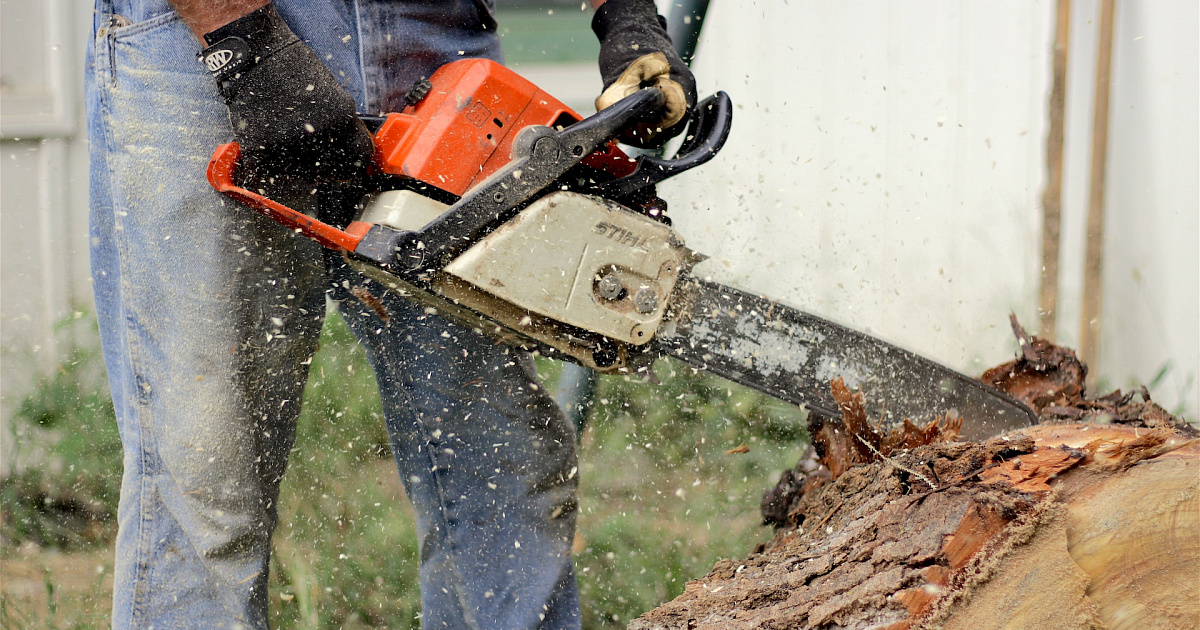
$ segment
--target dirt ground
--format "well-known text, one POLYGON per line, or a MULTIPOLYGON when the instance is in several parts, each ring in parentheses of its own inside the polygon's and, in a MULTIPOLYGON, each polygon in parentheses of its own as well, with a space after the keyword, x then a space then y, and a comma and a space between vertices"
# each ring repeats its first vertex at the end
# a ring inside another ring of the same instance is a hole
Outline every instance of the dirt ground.
POLYGON ((0 628, 98 628, 107 627, 110 614, 113 560, 112 549, 101 549, 79 552, 65 553, 28 544, 19 548, 0 550, 0 628))

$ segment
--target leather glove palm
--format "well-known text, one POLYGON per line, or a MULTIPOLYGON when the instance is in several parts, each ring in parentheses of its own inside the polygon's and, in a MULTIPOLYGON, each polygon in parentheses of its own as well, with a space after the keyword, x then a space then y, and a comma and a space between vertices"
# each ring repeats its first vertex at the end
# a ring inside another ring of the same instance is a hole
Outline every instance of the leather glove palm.
POLYGON ((599 65, 605 89, 595 103, 598 111, 645 87, 657 87, 666 96, 666 104, 660 119, 637 125, 622 141, 641 147, 658 146, 683 131, 697 101, 695 78, 677 53, 666 31, 665 20, 659 15, 653 0, 608 0, 596 11, 591 27, 601 42, 599 65))

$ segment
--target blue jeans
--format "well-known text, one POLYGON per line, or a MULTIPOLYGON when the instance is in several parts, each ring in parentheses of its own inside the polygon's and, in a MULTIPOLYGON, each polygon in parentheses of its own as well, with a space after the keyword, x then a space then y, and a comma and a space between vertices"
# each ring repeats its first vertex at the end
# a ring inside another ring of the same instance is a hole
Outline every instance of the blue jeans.
MULTIPOLYGON (((213 192, 203 177, 213 147, 232 138, 224 106, 196 56, 201 46, 164 0, 98 0, 85 78, 91 158, 91 236, 94 291, 106 364, 125 450, 117 546, 113 621, 115 627, 265 628, 269 539, 278 519, 276 503, 328 294, 360 340, 374 367, 397 465, 415 512, 420 539, 423 624, 426 628, 578 628, 578 599, 570 554, 576 513, 575 431, 537 382, 531 359, 391 295, 352 271, 325 263, 319 247, 213 192), (386 322, 350 294, 353 288, 379 297, 390 315, 386 322)), ((395 2, 360 0, 278 0, 278 11, 339 77, 364 113, 397 110, 411 81, 460 56, 499 57, 498 38, 480 25, 490 18, 478 0, 395 2)))

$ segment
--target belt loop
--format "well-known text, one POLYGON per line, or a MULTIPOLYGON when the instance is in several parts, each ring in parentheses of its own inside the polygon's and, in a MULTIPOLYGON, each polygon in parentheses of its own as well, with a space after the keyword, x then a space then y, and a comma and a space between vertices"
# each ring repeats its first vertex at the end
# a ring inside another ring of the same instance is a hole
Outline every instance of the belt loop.
MULTIPOLYGON (((351 5, 351 13, 358 48, 357 63, 362 89, 362 101, 364 108, 363 114, 378 114, 379 104, 378 94, 374 93, 367 79, 367 70, 365 66, 365 59, 364 48, 367 44, 365 38, 361 0, 349 0, 351 5)), ((371 30, 371 34, 377 36, 381 25, 371 24, 366 27, 371 30)), ((378 11, 372 12, 372 16, 377 15, 378 11)))
POLYGON ((113 14, 112 5, 112 0, 95 0, 93 16, 93 35, 97 38, 103 37, 106 32, 105 27, 109 18, 113 14))

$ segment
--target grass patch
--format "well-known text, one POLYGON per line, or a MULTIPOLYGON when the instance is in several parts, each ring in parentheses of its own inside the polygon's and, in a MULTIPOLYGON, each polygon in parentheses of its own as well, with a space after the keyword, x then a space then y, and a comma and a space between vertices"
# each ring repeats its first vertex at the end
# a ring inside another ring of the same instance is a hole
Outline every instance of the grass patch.
POLYGON ((580 10, 580 3, 572 6, 558 7, 532 7, 502 8, 497 11, 498 32, 500 36, 507 64, 539 64, 585 62, 595 63, 599 53, 599 43, 590 28, 592 10, 580 10))
POLYGON ((15 461, 34 457, 42 465, 22 467, 0 482, 0 505, 4 509, 0 520, 0 539, 6 547, 28 541, 40 546, 72 549, 108 543, 113 536, 121 472, 121 446, 112 405, 102 377, 102 362, 98 348, 74 347, 50 375, 39 379, 34 390, 22 400, 14 414, 11 425, 15 461))
MULTIPOLYGON (((759 525, 758 502, 762 491, 773 484, 779 472, 795 463, 804 434, 799 410, 665 359, 656 365, 659 385, 621 377, 602 377, 587 428, 581 438, 581 511, 575 548, 585 628, 623 628, 629 619, 682 592, 686 580, 703 575, 718 558, 742 556, 770 533, 759 525), (725 454, 744 444, 749 452, 725 454)), ((415 628, 419 626, 418 552, 414 521, 389 452, 372 370, 344 322, 333 313, 322 333, 288 470, 281 489, 280 524, 275 536, 270 588, 272 625, 277 628, 415 628)), ((16 596, 6 586, 0 598, 0 620, 25 620, 20 627, 100 627, 93 610, 104 610, 95 554, 115 536, 115 508, 120 476, 120 447, 106 390, 84 376, 98 361, 97 351, 79 352, 27 399, 17 417, 22 429, 57 435, 45 464, 9 479, 0 493, 5 522, 0 560, 25 563, 32 545, 44 554, 89 557, 78 566, 86 577, 66 575, 66 567, 44 574, 52 596, 33 600, 16 596), (71 511, 45 509, 71 498, 94 512, 81 522, 65 517, 71 511), (54 601, 53 616, 29 610, 54 601), (86 605, 92 614, 69 610, 86 605)), ((539 370, 548 384, 557 379, 558 365, 539 359, 539 370)))
POLYGON ((602 377, 581 452, 581 511, 576 559, 586 628, 623 627, 631 618, 681 593, 687 580, 703 576, 718 558, 745 556, 754 544, 769 537, 769 530, 761 526, 758 505, 763 490, 772 485, 782 470, 796 464, 799 441, 805 438, 800 410, 672 361, 660 360, 656 365, 659 385, 618 377, 602 377), (727 453, 742 446, 750 448, 746 453, 727 453))
POLYGON ((413 515, 404 495, 390 452, 373 374, 364 353, 341 318, 331 312, 313 362, 289 467, 281 488, 279 528, 274 538, 271 587, 272 625, 278 628, 418 627, 420 604, 417 570, 418 552, 413 515))

